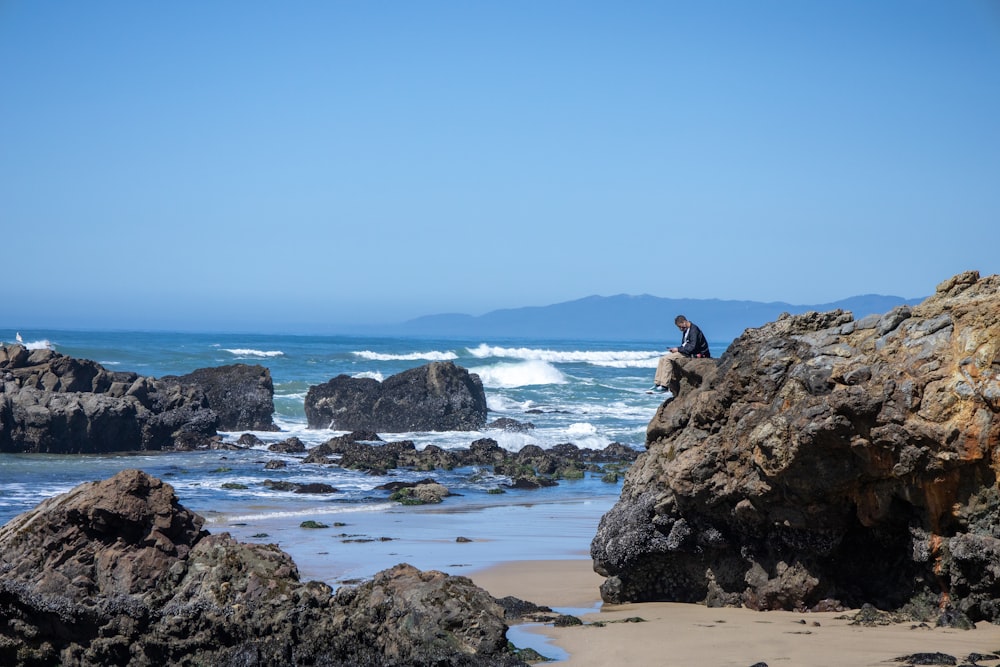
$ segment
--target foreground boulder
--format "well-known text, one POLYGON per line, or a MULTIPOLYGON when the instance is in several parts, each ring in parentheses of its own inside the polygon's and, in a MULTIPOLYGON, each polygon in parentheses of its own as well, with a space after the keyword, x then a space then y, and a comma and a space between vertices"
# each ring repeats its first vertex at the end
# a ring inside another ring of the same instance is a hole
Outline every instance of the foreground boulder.
POLYGON ((309 428, 328 428, 340 430, 366 430, 392 433, 422 431, 462 431, 479 430, 485 426, 487 410, 484 390, 480 377, 450 362, 432 362, 386 378, 383 382, 368 378, 356 378, 340 375, 323 384, 309 387, 304 406, 309 428))
POLYGON ((596 571, 608 578, 600 588, 605 601, 671 600, 767 609, 798 609, 869 603, 886 610, 925 605, 978 620, 1000 621, 1000 494, 997 489, 1000 426, 1000 275, 983 278, 971 271, 944 282, 926 302, 857 321, 844 311, 787 316, 758 329, 749 329, 728 348, 716 369, 697 368, 677 398, 660 406, 647 431, 647 450, 627 472, 620 501, 603 518, 590 548, 596 571))
POLYGON ((179 505, 170 486, 139 471, 127 469, 109 480, 84 484, 66 494, 48 500, 0 528, 0 665, 216 665, 522 665, 508 650, 502 609, 491 596, 466 578, 421 571, 403 564, 377 574, 369 583, 336 591, 321 582, 300 582, 294 561, 274 545, 241 544, 225 533, 212 536, 202 529, 203 519, 179 505))
POLYGON ((273 387, 268 370, 258 366, 233 365, 199 371, 183 377, 149 378, 130 372, 112 372, 93 361, 72 358, 47 349, 30 351, 20 345, 0 346, 0 452, 61 453, 90 453, 174 449, 211 446, 219 428, 270 430, 273 407, 273 387))

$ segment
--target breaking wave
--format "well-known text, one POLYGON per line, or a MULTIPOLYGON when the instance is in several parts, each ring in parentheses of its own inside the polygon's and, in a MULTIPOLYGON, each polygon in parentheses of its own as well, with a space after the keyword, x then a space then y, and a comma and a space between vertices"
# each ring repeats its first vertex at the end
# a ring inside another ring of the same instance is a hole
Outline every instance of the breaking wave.
POLYGON ((426 352, 419 352, 399 354, 381 353, 367 350, 353 352, 354 355, 366 360, 379 361, 416 361, 420 360, 433 361, 446 361, 458 359, 458 355, 453 352, 432 351, 426 352))
POLYGON ((228 352, 238 357, 269 358, 283 356, 285 353, 279 350, 265 351, 247 348, 237 348, 235 349, 224 349, 224 351, 228 352))
POLYGON ((659 357, 663 353, 656 351, 618 351, 558 350, 521 347, 507 347, 482 344, 474 348, 468 348, 468 353, 474 357, 482 359, 489 358, 507 358, 543 361, 551 363, 586 363, 599 366, 622 368, 655 368, 659 357))
POLYGON ((534 385, 565 384, 569 381, 567 377, 550 363, 539 360, 533 360, 515 363, 499 363, 470 369, 471 372, 478 374, 485 386, 496 388, 510 388, 534 385))

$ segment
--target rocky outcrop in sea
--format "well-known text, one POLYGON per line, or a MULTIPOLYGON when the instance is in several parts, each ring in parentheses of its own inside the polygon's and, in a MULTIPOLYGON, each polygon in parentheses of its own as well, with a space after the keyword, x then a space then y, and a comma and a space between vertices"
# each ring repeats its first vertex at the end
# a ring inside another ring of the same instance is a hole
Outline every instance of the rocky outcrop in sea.
POLYGON ((486 423, 487 408, 484 388, 480 377, 450 362, 433 362, 390 376, 382 382, 369 378, 354 378, 347 375, 340 375, 323 384, 309 387, 304 407, 309 427, 350 431, 365 430, 393 433, 420 431, 468 431, 482 429, 486 423))
POLYGON ((47 349, 29 350, 21 345, 0 346, 0 452, 51 453, 63 454, 182 449, 213 446, 219 428, 270 430, 273 410, 273 386, 268 368, 238 364, 200 370, 187 376, 156 379, 131 372, 111 372, 94 361, 73 358, 47 349))
POLYGON ((742 334, 717 363, 690 363, 678 397, 661 405, 648 427, 645 451, 627 473, 620 500, 602 519, 591 548, 596 571, 606 577, 600 591, 607 602, 662 600, 745 606, 759 610, 858 607, 867 602, 881 609, 921 609, 943 621, 962 618, 1000 622, 1000 494, 996 485, 1000 453, 1000 277, 969 272, 946 280, 925 302, 858 320, 842 310, 785 317, 742 334))
POLYGON ((507 644, 503 607, 468 579, 400 564, 360 585, 333 590, 323 582, 300 582, 295 562, 275 545, 239 543, 227 533, 213 535, 203 530, 203 518, 178 504, 171 486, 140 471, 126 470, 105 481, 87 483, 51 499, 0 527, 0 665, 114 665, 152 666, 210 664, 216 667, 256 665, 460 666, 523 665, 507 644))
POLYGON ((231 364, 225 366, 202 368, 182 376, 165 376, 159 379, 165 383, 170 382, 201 387, 208 406, 217 413, 219 421, 218 428, 223 431, 251 430, 256 431, 279 431, 273 421, 274 407, 274 388, 270 370, 260 365, 231 364))
MULTIPOLYGON (((491 438, 479 438, 467 448, 444 449, 433 444, 418 450, 414 442, 408 440, 384 442, 378 434, 368 431, 357 431, 335 437, 308 450, 301 462, 316 465, 330 465, 382 475, 393 469, 402 468, 425 471, 444 470, 466 467, 491 467, 493 474, 509 477, 511 488, 532 489, 557 485, 559 479, 580 479, 588 472, 604 474, 606 481, 617 483, 620 473, 640 455, 638 451, 620 443, 613 443, 600 450, 579 447, 571 443, 562 443, 545 450, 535 445, 526 445, 516 452, 507 451, 491 438)), ((272 451, 288 451, 283 442, 269 446, 272 451)))

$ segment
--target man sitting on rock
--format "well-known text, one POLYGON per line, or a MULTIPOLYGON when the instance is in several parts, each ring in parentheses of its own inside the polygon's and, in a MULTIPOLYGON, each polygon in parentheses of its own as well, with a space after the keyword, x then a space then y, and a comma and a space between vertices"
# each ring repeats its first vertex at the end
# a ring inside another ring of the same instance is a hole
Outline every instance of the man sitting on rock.
POLYGON ((679 391, 679 381, 680 373, 677 364, 678 360, 684 358, 711 358, 708 342, 699 327, 690 321, 683 315, 676 315, 675 323, 682 333, 682 340, 680 346, 670 348, 667 353, 660 358, 654 379, 654 385, 648 393, 659 392, 664 393, 667 400, 674 397, 679 391))

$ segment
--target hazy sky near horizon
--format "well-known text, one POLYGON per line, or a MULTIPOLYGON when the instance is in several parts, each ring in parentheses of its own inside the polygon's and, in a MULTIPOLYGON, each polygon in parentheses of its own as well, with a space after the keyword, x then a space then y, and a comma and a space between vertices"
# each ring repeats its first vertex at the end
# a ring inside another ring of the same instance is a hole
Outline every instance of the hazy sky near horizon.
POLYGON ((0 327, 323 330, 346 324, 398 322, 421 315, 546 305, 599 294, 821 303, 867 292, 917 298, 961 270, 1000 271, 1000 1, 848 0, 721 2, 538 0, 503 1, 95 2, 0 0, 0 221, 5 279, 0 327))

